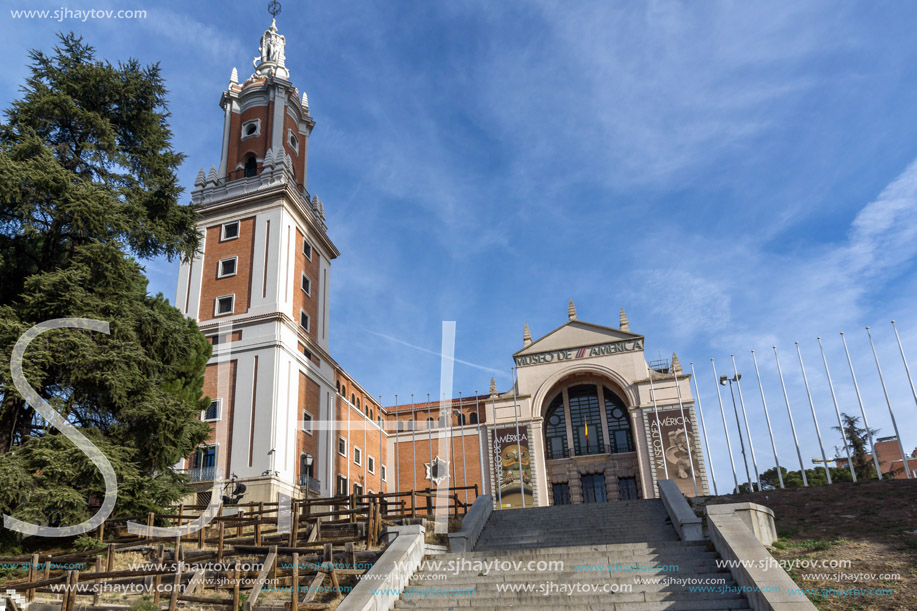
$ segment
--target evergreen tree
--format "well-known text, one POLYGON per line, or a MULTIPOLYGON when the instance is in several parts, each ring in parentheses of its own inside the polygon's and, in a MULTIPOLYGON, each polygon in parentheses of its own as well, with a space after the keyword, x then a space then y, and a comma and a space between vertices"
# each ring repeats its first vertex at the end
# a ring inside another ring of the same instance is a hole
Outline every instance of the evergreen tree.
POLYGON ((50 330, 34 340, 25 354, 24 371, 32 387, 108 456, 120 481, 117 512, 135 514, 157 509, 188 491, 183 478, 169 469, 208 436, 208 427, 196 418, 208 402, 202 395, 203 371, 212 349, 195 324, 161 297, 148 295, 146 278, 137 259, 191 257, 199 245, 195 210, 180 204, 176 170, 184 157, 172 149, 165 88, 157 65, 143 66, 133 59, 116 65, 96 59, 94 49, 72 34, 62 36, 53 54, 31 51, 31 74, 0 129, 0 325, 0 511, 31 522, 62 526, 83 521, 95 510, 89 505, 104 496, 103 477, 91 461, 38 415, 11 384, 9 364, 12 347, 23 332, 39 322, 61 317, 83 317, 109 321, 110 335, 74 329, 50 330))
MULTIPOLYGON (((842 413, 843 431, 851 450, 851 456, 857 480, 876 479, 877 475, 871 456, 871 449, 869 445, 869 435, 874 435, 879 431, 875 429, 869 429, 858 427, 859 418, 842 413)), ((841 431, 841 427, 831 427, 837 431, 841 431)))

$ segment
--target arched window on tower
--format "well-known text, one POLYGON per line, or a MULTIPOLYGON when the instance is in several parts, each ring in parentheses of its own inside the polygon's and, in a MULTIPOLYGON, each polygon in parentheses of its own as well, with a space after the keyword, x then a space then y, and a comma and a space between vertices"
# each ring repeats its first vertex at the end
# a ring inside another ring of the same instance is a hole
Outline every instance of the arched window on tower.
POLYGON ((604 401, 609 435, 609 449, 611 453, 629 452, 634 451, 633 435, 625 404, 616 393, 603 386, 604 401))
POLYGON ((435 422, 433 418, 432 417, 428 417, 426 423, 427 421, 427 429, 431 429, 435 428, 435 422))
POLYGON ((545 445, 548 459, 562 458, 567 457, 568 453, 565 412, 562 393, 559 393, 551 403, 546 413, 546 443, 545 445))
POLYGON ((478 417, 476 413, 472 412, 469 417, 469 420, 470 424, 475 425, 473 424, 478 424, 478 417))
POLYGON ((459 426, 464 426, 466 422, 465 416, 462 412, 457 412, 456 417, 456 425, 459 426))
POLYGON ((244 171, 244 177, 248 178, 257 175, 257 160, 255 156, 249 156, 245 162, 244 171))

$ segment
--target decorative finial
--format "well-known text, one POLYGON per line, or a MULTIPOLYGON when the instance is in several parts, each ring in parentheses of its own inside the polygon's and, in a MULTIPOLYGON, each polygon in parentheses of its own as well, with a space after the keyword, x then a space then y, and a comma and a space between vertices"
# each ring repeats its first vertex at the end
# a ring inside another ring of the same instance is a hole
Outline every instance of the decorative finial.
POLYGON ((280 13, 282 8, 281 3, 276 0, 271 0, 268 4, 268 11, 272 16, 273 19, 276 19, 276 16, 280 13))
POLYGON ((670 371, 674 373, 682 373, 682 368, 679 360, 677 354, 673 352, 671 360, 670 371))
POLYGON ((308 111, 309 107, 309 103, 307 94, 304 91, 302 95, 302 100, 301 104, 304 109, 308 111))
POLYGON ((570 298, 568 306, 568 317, 570 321, 577 320, 577 315, 573 300, 570 298))
POLYGON ((532 339, 529 327, 527 323, 524 323, 524 327, 523 338, 524 346, 528 346, 532 343, 532 339))
POLYGON ((238 73, 237 68, 233 67, 230 78, 230 84, 238 84, 238 73))
POLYGON ((496 383, 494 377, 492 377, 490 383, 490 387, 489 392, 491 397, 493 397, 497 395, 497 388, 496 383))
POLYGON ((619 329, 623 331, 629 331, 629 322, 623 307, 620 309, 619 322, 619 329))

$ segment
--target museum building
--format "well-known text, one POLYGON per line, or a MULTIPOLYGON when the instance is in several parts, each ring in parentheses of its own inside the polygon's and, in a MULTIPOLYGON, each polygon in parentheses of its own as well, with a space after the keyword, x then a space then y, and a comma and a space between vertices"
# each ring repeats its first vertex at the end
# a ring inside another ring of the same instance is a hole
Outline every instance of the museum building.
POLYGON ((293 87, 285 56, 285 40, 273 22, 263 35, 252 75, 241 81, 235 68, 220 99, 224 121, 219 165, 199 172, 190 199, 200 215, 201 251, 180 266, 176 306, 196 321, 214 348, 205 372, 204 392, 213 400, 200 417, 211 426, 210 439, 176 467, 190 475, 199 503, 211 502, 230 480, 246 484, 245 501, 276 501, 281 493, 294 498, 418 490, 439 486, 463 487, 464 498, 473 501, 474 493, 491 494, 498 508, 657 497, 656 480, 673 478, 687 495, 706 495, 708 484, 689 379, 674 353, 671 360, 647 363, 642 335, 632 332, 622 308, 615 328, 579 320, 571 299, 565 323, 536 340, 525 323, 521 348, 512 355, 517 376, 511 388, 500 392, 491 379, 489 393, 385 407, 345 371, 332 356, 329 321, 332 262, 341 254, 329 235, 323 203, 308 187, 308 143, 315 125, 306 94, 293 87))

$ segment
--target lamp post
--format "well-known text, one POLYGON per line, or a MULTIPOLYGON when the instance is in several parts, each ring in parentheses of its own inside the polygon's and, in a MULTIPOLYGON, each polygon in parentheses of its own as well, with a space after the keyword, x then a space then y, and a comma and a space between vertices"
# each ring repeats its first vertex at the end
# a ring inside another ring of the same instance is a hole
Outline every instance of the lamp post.
POLYGON ((728 381, 737 425, 739 432, 740 449, 742 454, 750 491, 754 491, 747 460, 741 426, 738 414, 738 410, 735 399, 735 395, 733 389, 732 384, 741 378, 741 374, 737 373, 731 378, 725 375, 720 375, 719 382, 721 385, 726 386, 728 381))

